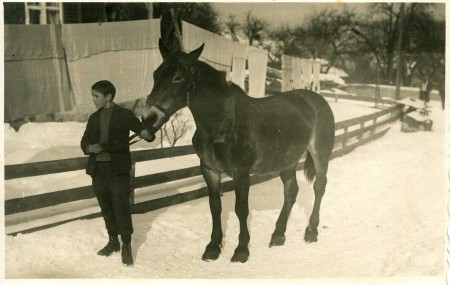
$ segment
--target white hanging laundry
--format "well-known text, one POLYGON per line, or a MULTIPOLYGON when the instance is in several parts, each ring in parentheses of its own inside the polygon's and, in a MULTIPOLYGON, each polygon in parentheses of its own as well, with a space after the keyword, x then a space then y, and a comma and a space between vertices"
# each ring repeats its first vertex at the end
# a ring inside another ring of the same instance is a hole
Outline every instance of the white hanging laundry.
POLYGON ((245 90, 245 72, 247 60, 248 50, 247 46, 237 43, 233 46, 233 61, 232 70, 231 81, 238 85, 244 90, 245 90))
POLYGON ((254 48, 250 48, 248 55, 249 75, 249 95, 253 97, 265 97, 265 87, 267 67, 267 51, 260 49, 254 48))
POLYGON ((153 86, 153 71, 161 64, 162 60, 158 47, 159 31, 159 19, 155 20, 134 21, 117 23, 87 24, 69 24, 63 26, 63 40, 66 51, 73 95, 77 105, 92 104, 90 94, 92 85, 99 80, 109 80, 115 85, 117 92, 115 102, 124 102, 147 96, 153 86))
POLYGON ((312 88, 312 60, 310 60, 305 59, 302 63, 303 82, 304 88, 305 89, 311 90, 312 88))
POLYGON ((291 90, 296 89, 305 89, 312 90, 316 92, 320 92, 320 62, 309 59, 304 59, 283 55, 282 58, 282 83, 281 90, 282 92, 291 90))
POLYGON ((320 93, 320 73, 321 65, 319 61, 314 61, 313 64, 313 91, 320 93))
POLYGON ((158 49, 158 43, 160 36, 160 19, 120 22, 95 23, 79 24, 66 24, 62 26, 64 48, 65 48, 67 59, 70 61, 109 51, 131 50, 142 49, 158 49))
POLYGON ((202 60, 219 70, 227 72, 227 78, 230 72, 232 63, 233 45, 232 41, 221 36, 195 26, 186 22, 182 22, 183 26, 183 42, 187 53, 188 52, 195 50, 203 44, 206 44, 200 58, 202 60))
POLYGON ((71 82, 76 104, 92 104, 91 97, 91 86, 96 82, 100 80, 109 80, 116 86, 116 96, 114 101, 118 103, 133 100, 147 96, 150 92, 153 86, 153 71, 163 62, 158 49, 148 49, 146 50, 127 50, 111 52, 105 52, 76 60, 68 63, 71 82))
POLYGON ((292 57, 293 67, 292 79, 293 81, 292 85, 292 89, 303 89, 305 85, 304 79, 303 76, 303 72, 302 68, 303 64, 303 59, 292 57))
POLYGON ((286 55, 282 55, 282 74, 281 91, 284 92, 289 91, 293 89, 292 85, 293 81, 293 66, 294 64, 293 59, 295 58, 286 55))

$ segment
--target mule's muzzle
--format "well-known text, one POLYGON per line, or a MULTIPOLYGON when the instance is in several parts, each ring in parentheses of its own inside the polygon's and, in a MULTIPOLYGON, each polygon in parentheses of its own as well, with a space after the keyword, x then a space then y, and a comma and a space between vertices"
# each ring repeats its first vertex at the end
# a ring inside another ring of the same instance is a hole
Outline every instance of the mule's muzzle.
POLYGON ((155 133, 161 128, 163 124, 167 122, 168 118, 164 112, 154 106, 146 106, 143 111, 142 117, 142 121, 144 125, 144 127, 154 134, 155 133))
POLYGON ((149 130, 150 133, 148 138, 142 138, 146 141, 149 142, 153 142, 156 138, 155 132, 149 130))

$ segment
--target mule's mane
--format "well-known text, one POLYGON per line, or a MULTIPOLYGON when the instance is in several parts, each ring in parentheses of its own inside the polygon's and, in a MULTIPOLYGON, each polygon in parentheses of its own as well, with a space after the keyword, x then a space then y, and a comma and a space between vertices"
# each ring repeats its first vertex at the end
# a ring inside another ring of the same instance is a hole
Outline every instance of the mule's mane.
POLYGON ((208 78, 205 78, 207 82, 207 84, 215 84, 219 83, 218 88, 223 87, 221 88, 231 89, 231 90, 233 94, 238 94, 246 97, 250 97, 241 87, 233 82, 226 79, 226 72, 224 71, 218 70, 209 64, 205 62, 199 60, 197 63, 201 68, 204 68, 203 72, 208 75, 208 78))
POLYGON ((211 79, 219 80, 225 82, 226 82, 226 72, 224 71, 217 70, 217 69, 213 67, 209 64, 205 62, 198 60, 197 63, 200 67, 207 69, 206 72, 209 75, 213 75, 215 76, 211 79))
POLYGON ((229 81, 227 82, 229 86, 237 91, 238 91, 238 93, 247 95, 248 97, 248 95, 243 88, 238 85, 235 83, 231 81, 229 81))

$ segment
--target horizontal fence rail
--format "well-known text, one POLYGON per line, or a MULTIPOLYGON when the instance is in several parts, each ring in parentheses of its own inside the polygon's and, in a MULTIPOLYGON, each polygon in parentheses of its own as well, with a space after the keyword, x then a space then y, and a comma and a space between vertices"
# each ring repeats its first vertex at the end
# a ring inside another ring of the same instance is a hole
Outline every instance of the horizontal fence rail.
MULTIPOLYGON (((12 165, 7 165, 5 168, 5 180, 51 174, 72 171, 83 170, 86 168, 88 157, 81 157, 77 158, 40 162, 12 165)), ((168 148, 145 150, 132 152, 132 158, 134 162, 138 162, 187 155, 195 153, 193 146, 189 145, 190 146, 183 146, 168 148)))
MULTIPOLYGON (((401 110, 400 105, 394 105, 386 109, 369 115, 336 123, 336 132, 344 132, 335 136, 335 148, 332 154, 333 158, 346 154, 358 146, 382 136, 390 129, 386 126, 382 131, 377 130, 399 118, 401 110), (358 127, 356 129, 349 131, 351 127, 358 127)), ((91 186, 84 186, 70 189, 24 197, 5 200, 5 215, 9 215, 86 199, 90 199, 95 197, 91 186)), ((5 180, 81 170, 85 169, 87 162, 87 157, 76 158, 5 166, 5 180)), ((135 189, 193 177, 201 175, 200 166, 179 169, 136 177, 133 169, 131 175, 131 188, 135 189)), ((144 212, 202 197, 207 196, 206 186, 186 193, 181 193, 134 204, 133 194, 131 198, 133 213, 144 212)), ((133 168, 135 170, 135 163, 140 162, 196 154, 193 145, 176 147, 136 151, 132 152, 133 168)), ((278 176, 276 173, 269 175, 256 175, 251 177, 252 184, 260 183, 278 176)), ((234 188, 232 181, 227 181, 222 184, 222 191, 230 191, 234 188)), ((303 169, 303 160, 298 163, 298 170, 303 169)))
POLYGON ((320 93, 323 97, 334 98, 336 102, 340 99, 344 99, 349 100, 367 102, 371 102, 383 104, 393 104, 395 101, 393 99, 379 98, 377 99, 373 97, 362 96, 345 94, 341 94, 325 91, 320 91, 320 93))

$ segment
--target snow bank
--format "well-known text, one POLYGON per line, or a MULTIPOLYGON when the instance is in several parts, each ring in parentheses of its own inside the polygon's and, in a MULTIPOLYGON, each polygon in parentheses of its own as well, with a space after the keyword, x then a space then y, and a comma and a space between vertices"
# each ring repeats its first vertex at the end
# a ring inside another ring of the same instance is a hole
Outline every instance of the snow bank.
POLYGON ((335 74, 328 74, 320 73, 319 78, 319 79, 321 83, 325 81, 326 82, 330 82, 338 86, 344 86, 346 85, 345 80, 344 80, 339 76, 335 74))
MULTIPOLYGON (((17 132, 8 124, 4 125, 5 164, 13 164, 34 161, 36 156, 51 149, 53 153, 44 155, 40 160, 46 160, 57 159, 62 156, 66 158, 74 157, 72 151, 66 152, 67 149, 79 148, 79 141, 85 129, 85 123, 73 122, 60 123, 56 122, 49 122, 45 123, 26 123, 17 132)), ((75 156, 80 156, 80 152, 75 156)))

